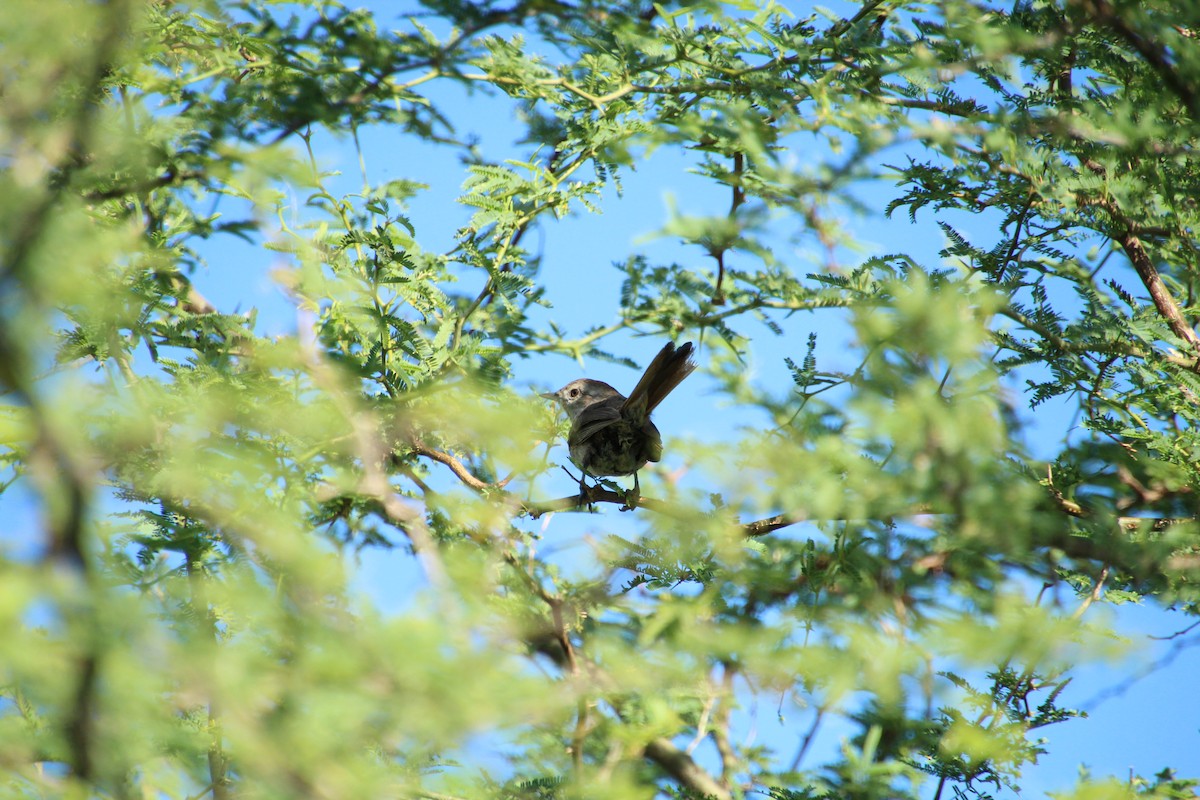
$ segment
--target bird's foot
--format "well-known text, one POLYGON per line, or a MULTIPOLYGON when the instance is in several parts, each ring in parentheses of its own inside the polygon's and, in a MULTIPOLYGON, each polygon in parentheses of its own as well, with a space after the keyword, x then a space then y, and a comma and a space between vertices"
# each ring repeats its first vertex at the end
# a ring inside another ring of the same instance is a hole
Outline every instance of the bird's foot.
POLYGON ((633 488, 624 492, 624 505, 621 510, 633 510, 637 508, 640 502, 641 496, 639 483, 637 474, 635 471, 635 483, 633 488))
POLYGON ((595 510, 595 503, 594 499, 596 491, 602 488, 599 481, 589 486, 586 481, 586 473, 582 473, 579 480, 580 495, 579 496, 579 506, 587 508, 590 512, 595 510))
POLYGON ((588 473, 581 471, 578 477, 563 465, 562 469, 570 477, 578 482, 579 492, 577 503, 578 507, 585 507, 589 510, 594 510, 594 496, 597 489, 600 488, 599 482, 589 487, 587 484, 588 473))

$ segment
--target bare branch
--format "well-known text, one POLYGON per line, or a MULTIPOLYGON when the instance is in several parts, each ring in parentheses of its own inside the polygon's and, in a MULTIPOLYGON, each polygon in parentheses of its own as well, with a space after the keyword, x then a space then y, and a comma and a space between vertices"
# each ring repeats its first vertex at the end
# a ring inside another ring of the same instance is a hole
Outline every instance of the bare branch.
MULTIPOLYGON (((1200 354, 1200 338, 1184 317, 1138 237, 1132 230, 1127 229, 1118 234, 1116 238, 1146 287, 1156 308, 1165 319, 1175 334, 1190 345, 1194 354, 1200 354)), ((1198 369, 1194 364, 1193 369, 1198 369)))
POLYGON ((701 795, 722 800, 732 800, 732 795, 704 770, 689 756, 665 738, 660 737, 647 744, 643 751, 645 757, 659 765, 672 777, 688 788, 701 795))
POLYGON ((1079 608, 1072 614, 1072 618, 1077 619, 1081 617, 1092 604, 1098 600, 1102 596, 1104 586, 1110 571, 1109 565, 1105 565, 1102 570, 1099 577, 1088 596, 1081 604, 1079 608))
POLYGON ((447 453, 428 446, 415 437, 410 442, 410 446, 417 455, 429 458, 448 467, 462 482, 475 491, 481 492, 490 488, 499 488, 498 486, 482 480, 471 473, 460 460, 447 453))

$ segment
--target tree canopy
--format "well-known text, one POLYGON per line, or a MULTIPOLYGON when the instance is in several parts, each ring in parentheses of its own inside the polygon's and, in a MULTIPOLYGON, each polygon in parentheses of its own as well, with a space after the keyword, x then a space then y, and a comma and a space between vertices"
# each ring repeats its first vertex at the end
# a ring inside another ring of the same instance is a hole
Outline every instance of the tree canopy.
MULTIPOLYGON (((32 797, 740 798, 1010 797, 1045 749, 1043 729, 1079 715, 1065 689, 1077 671, 1123 648, 1096 606, 1127 601, 1159 606, 1186 636, 1197 623, 1200 216, 1200 4, 1122 0, 864 1, 826 9, 790 4, 426 0, 399 14, 312 0, 11 0, 0 5, 0 391, 0 760, 8 793, 32 797), (639 503, 609 481, 584 502, 558 473, 566 427, 527 376, 562 369, 562 359, 642 367, 667 339, 698 343, 707 419, 692 437, 665 423, 667 466, 642 471, 639 503), (648 245, 613 241, 611 291, 559 315, 551 302, 585 280, 578 267, 545 259, 538 240, 621 204, 623 182, 660 158, 682 158, 723 204, 707 217, 664 211, 661 233, 692 256, 660 259, 648 245), (269 275, 295 312, 286 332, 263 324, 255 308, 212 295, 210 259, 248 285, 269 275), (361 596, 356 567, 391 549, 410 557, 401 607, 385 612, 361 596), (321 164, 322 147, 384 135, 407 160, 363 164, 359 189, 321 164), (435 150, 457 159, 459 188, 425 185, 406 165, 435 150), (860 250, 853 221, 922 233, 893 253, 860 250), (777 709, 779 735, 754 738, 758 707, 777 709), (496 127, 512 134, 503 148, 476 134, 496 127)), ((1165 764, 1159 774, 1079 779, 1073 797, 1196 797, 1195 764, 1165 764)))

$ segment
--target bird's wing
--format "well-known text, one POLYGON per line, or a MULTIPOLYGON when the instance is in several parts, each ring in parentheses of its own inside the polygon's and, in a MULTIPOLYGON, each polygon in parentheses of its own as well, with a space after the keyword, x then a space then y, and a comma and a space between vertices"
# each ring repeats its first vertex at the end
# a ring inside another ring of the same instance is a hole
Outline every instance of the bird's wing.
POLYGON ((585 443, 599 431, 613 424, 621 419, 621 403, 624 398, 618 396, 613 398, 614 403, 607 401, 596 403, 583 410, 575 421, 570 432, 568 440, 569 447, 585 443))
POLYGON ((646 436, 646 450, 647 460, 651 462, 660 462, 663 450, 661 436, 655 425, 647 419, 646 425, 642 429, 646 436))

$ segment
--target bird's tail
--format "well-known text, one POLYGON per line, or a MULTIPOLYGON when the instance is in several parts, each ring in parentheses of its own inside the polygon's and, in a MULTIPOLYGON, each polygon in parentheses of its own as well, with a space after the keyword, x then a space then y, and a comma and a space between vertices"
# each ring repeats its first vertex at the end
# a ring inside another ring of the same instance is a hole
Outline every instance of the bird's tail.
POLYGON ((696 369, 696 364, 691 358, 694 350, 692 342, 688 342, 677 348, 674 343, 668 342, 652 361, 634 389, 623 404, 625 412, 622 416, 635 417, 648 416, 687 376, 696 369))

